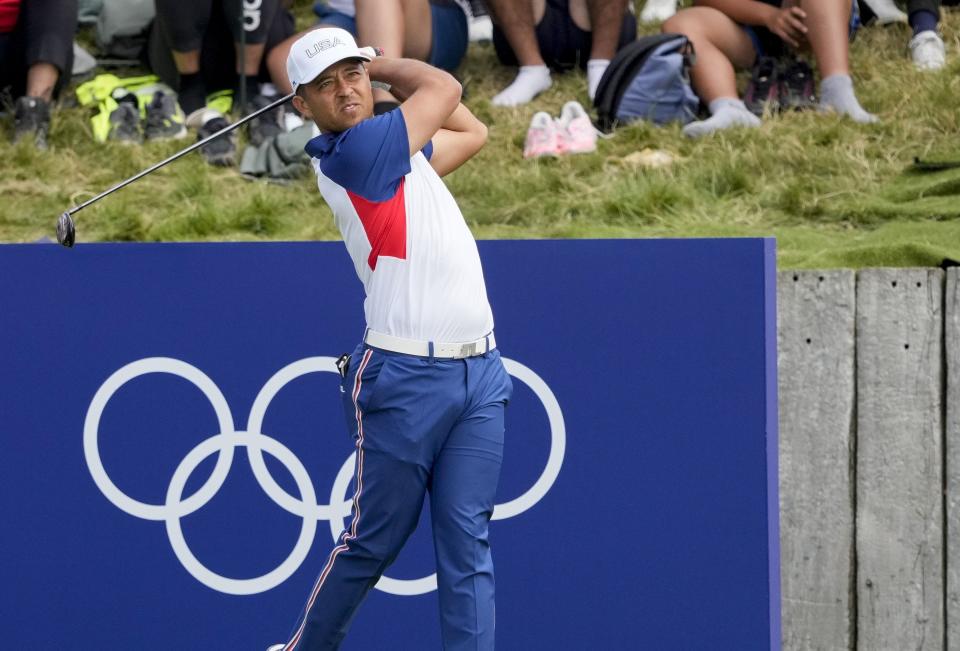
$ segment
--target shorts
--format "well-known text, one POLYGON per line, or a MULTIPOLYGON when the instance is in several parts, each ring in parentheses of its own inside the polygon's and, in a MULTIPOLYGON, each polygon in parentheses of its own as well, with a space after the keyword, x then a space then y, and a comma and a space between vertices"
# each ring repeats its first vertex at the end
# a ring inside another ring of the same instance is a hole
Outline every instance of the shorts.
MULTIPOLYGON (((547 0, 544 16, 535 29, 537 39, 541 55, 548 66, 556 71, 566 71, 578 66, 585 70, 592 46, 592 33, 577 26, 571 18, 568 7, 568 0, 547 0)), ((517 59, 505 36, 498 26, 494 25, 493 42, 498 58, 503 65, 513 66, 518 65, 517 59)), ((627 12, 624 17, 617 50, 636 40, 637 32, 636 18, 632 12, 627 12)))
POLYGON ((787 50, 786 44, 777 36, 765 27, 741 25, 744 30, 752 42, 757 58, 768 57, 778 58, 786 54, 787 50))
MULTIPOLYGON (((453 0, 430 0, 432 30, 431 41, 431 50, 427 63, 447 71, 453 71, 460 65, 466 53, 469 42, 467 18, 462 9, 453 0)), ((329 8, 326 4, 318 2, 314 6, 314 11, 318 18, 318 23, 343 29, 349 32, 356 37, 356 18, 329 8)))
MULTIPOLYGON (((211 21, 203 37, 200 68, 206 88, 210 91, 235 88, 237 81, 235 45, 230 27, 219 3, 215 3, 211 21)), ((158 21, 154 20, 152 25, 147 48, 149 68, 165 83, 175 89, 179 89, 179 76, 173 59, 169 37, 158 21)), ((276 11, 270 24, 266 29, 265 54, 295 33, 294 16, 288 11, 282 8, 276 11)), ((257 78, 263 83, 271 80, 266 66, 265 55, 257 78)))
MULTIPOLYGON (((782 40, 765 27, 740 25, 742 29, 746 32, 752 43, 758 59, 762 57, 780 58, 789 52, 788 47, 782 40)), ((851 0, 851 12, 848 31, 848 39, 852 42, 861 24, 858 5, 858 0, 851 0)), ((760 0, 773 6, 780 6, 779 0, 760 0)))

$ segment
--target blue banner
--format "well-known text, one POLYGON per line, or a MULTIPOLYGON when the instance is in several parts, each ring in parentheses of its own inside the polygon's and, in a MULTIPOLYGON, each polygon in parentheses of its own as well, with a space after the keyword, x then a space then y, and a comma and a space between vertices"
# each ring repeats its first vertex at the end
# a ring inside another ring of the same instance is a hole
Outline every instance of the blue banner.
MULTIPOLYGON (((0 508, 3 516, 1 624, 4 649, 216 649, 261 651, 286 639, 350 509, 353 443, 347 434, 333 359, 354 347, 363 332, 362 288, 340 243, 260 243, 252 244, 91 244, 69 249, 40 245, 0 245, 0 508)), ((479 243, 499 344, 516 389, 507 413, 505 460, 491 535, 497 579, 497 637, 499 649, 777 649, 780 643, 777 507, 775 263, 772 239, 723 240, 505 241, 479 243)), ((433 555, 427 510, 417 532, 361 608, 343 649, 440 649, 433 555)))

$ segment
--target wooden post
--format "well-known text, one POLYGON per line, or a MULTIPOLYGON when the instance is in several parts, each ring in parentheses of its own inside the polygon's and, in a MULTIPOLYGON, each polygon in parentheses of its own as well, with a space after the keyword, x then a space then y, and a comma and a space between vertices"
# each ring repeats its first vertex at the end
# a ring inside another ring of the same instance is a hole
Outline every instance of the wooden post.
POLYGON ((943 272, 939 269, 872 269, 859 272, 857 290, 857 411, 856 522, 858 648, 864 651, 944 648, 943 496, 942 335, 943 272))
POLYGON ((849 649, 852 642, 854 621, 851 597, 853 582, 853 505, 851 453, 855 398, 855 275, 851 269, 825 272, 781 272, 778 277, 780 410, 780 486, 783 649, 849 649))

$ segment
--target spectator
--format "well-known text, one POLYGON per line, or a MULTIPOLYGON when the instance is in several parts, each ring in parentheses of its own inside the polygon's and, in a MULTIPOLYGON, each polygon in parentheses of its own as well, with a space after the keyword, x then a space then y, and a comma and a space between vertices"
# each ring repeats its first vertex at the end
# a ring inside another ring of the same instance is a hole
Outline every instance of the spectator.
POLYGON ((17 97, 14 106, 14 124, 13 143, 31 138, 36 148, 45 149, 50 125, 50 105, 69 80, 73 56, 73 41, 76 30, 78 10, 77 0, 0 0, 0 88, 8 98, 17 97))
POLYGON ((908 12, 908 20, 913 32, 913 36, 909 42, 909 47, 914 65, 918 70, 936 70, 942 68, 945 64, 945 45, 938 31, 940 11, 940 0, 908 0, 907 4, 908 12))
MULTIPOLYGON (((450 72, 458 67, 466 53, 469 42, 467 15, 463 7, 449 0, 355 0, 358 39, 362 43, 379 47, 389 57, 418 59, 450 72)), ((387 90, 376 87, 373 92, 375 103, 374 112, 379 115, 400 105, 387 90)))
MULTIPOLYGON (((339 27, 351 33, 361 44, 381 48, 386 56, 418 59, 451 72, 459 66, 466 52, 468 44, 468 29, 466 13, 460 4, 452 0, 328 0, 315 3, 314 10, 320 20, 312 29, 323 27, 339 27)), ((268 66, 274 78, 284 80, 277 85, 281 93, 290 93, 290 85, 286 77, 286 58, 292 44, 307 31, 290 38, 269 53, 268 66)), ((383 89, 376 89, 374 97, 379 112, 396 106, 395 99, 383 89)))
MULTIPOLYGON (((212 91, 233 90, 234 106, 245 112, 237 98, 243 96, 255 105, 263 105, 262 97, 258 99, 265 52, 294 32, 293 17, 287 10, 281 9, 279 0, 156 0, 157 18, 150 46, 150 63, 153 70, 166 83, 178 90, 178 101, 186 116, 186 125, 198 130, 198 141, 230 124, 222 113, 206 106, 208 94, 212 91)), ((234 137, 222 137, 200 149, 208 163, 218 165, 231 165, 235 164, 236 148, 234 137)))
POLYGON ((877 118, 862 108, 855 95, 849 69, 848 54, 850 3, 833 0, 800 0, 796 3, 789 1, 780 6, 778 0, 697 0, 698 6, 680 11, 663 24, 662 31, 685 34, 695 46, 696 60, 691 70, 693 87, 703 102, 708 105, 711 115, 709 119, 689 124, 682 129, 687 136, 696 137, 734 126, 758 126, 761 120, 748 110, 737 94, 735 68, 750 68, 759 56, 775 56, 779 50, 810 45, 821 74, 819 109, 833 111, 862 123, 876 122, 877 118))
POLYGON ((592 100, 603 74, 617 50, 636 39, 636 20, 626 0, 486 0, 494 22, 494 44, 499 59, 505 65, 519 65, 519 71, 513 82, 493 98, 492 103, 498 106, 514 106, 527 103, 552 85, 551 70, 566 71, 577 65, 586 70, 589 96, 592 100))

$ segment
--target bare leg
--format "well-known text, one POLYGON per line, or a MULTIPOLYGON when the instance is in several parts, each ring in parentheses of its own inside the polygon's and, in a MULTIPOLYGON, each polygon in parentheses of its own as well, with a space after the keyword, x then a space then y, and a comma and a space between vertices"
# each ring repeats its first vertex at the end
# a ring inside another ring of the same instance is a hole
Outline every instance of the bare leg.
POLYGON ((535 27, 545 12, 545 0, 487 0, 486 4, 496 25, 502 30, 521 66, 545 65, 536 38, 535 27))
POLYGON ((850 4, 844 1, 834 0, 799 0, 800 5, 807 15, 806 23, 808 28, 807 38, 816 59, 821 78, 820 90, 821 102, 821 109, 836 112, 862 123, 876 122, 877 118, 863 109, 856 97, 850 75, 848 56, 848 38, 850 4))
POLYGON ((617 50, 627 4, 626 0, 571 0, 570 4, 571 18, 583 29, 590 29, 592 33, 591 53, 587 65, 588 96, 593 99, 601 79, 617 50), (586 11, 589 22, 587 26, 580 25, 578 18, 581 10, 581 4, 586 11))
POLYGON ((515 106, 527 103, 552 85, 550 73, 541 54, 537 40, 535 29, 545 12, 545 0, 487 0, 487 5, 495 23, 503 32, 513 51, 520 65, 517 76, 509 86, 492 98, 492 103, 496 106, 515 106))
POLYGON ((693 7, 679 12, 665 22, 662 28, 664 32, 685 34, 692 43, 697 54, 695 63, 691 69, 692 85, 698 96, 707 104, 720 97, 738 98, 734 68, 749 68, 753 63, 756 55, 747 33, 731 19, 716 9, 705 7, 693 7))
POLYGON ((265 44, 253 44, 247 43, 243 49, 243 58, 241 61, 241 48, 239 43, 235 43, 235 50, 237 53, 237 72, 246 76, 255 76, 259 74, 260 66, 262 61, 265 48, 265 44))
POLYGON ((851 7, 849 2, 838 0, 800 0, 799 4, 807 15, 806 24, 808 28, 807 38, 815 57, 822 79, 839 73, 849 75, 848 50, 849 36, 848 32, 849 16, 851 7))
POLYGON ((194 51, 182 52, 173 51, 172 54, 177 71, 181 74, 191 74, 198 73, 200 69, 199 61, 200 61, 200 50, 192 50, 194 51))
MULTIPOLYGON (((382 48, 386 56, 413 58, 426 61, 429 57, 432 43, 432 19, 428 0, 355 0, 358 39, 361 45, 370 45, 382 48)), ((397 101, 390 93, 381 89, 374 89, 374 102, 397 101)))
MULTIPOLYGON (((591 59, 612 59, 616 52, 627 6, 626 0, 586 0, 586 6, 589 17, 589 27, 592 32, 592 42, 591 59)), ((573 7, 575 3, 571 1, 571 15, 573 16, 573 7)))
POLYGON ((27 96, 41 98, 47 102, 51 102, 54 88, 59 78, 59 71, 53 64, 42 62, 38 62, 29 67, 27 78, 27 83, 26 92, 27 96))
POLYGON ((735 68, 748 68, 756 58, 753 46, 746 32, 731 19, 718 10, 707 7, 695 7, 678 12, 661 26, 664 32, 682 33, 690 39, 697 53, 696 64, 690 69, 694 89, 703 101, 708 103, 712 115, 709 119, 688 124, 683 130, 689 137, 699 137, 727 128, 738 126, 759 126, 760 120, 748 111, 739 97, 736 89, 735 68))

